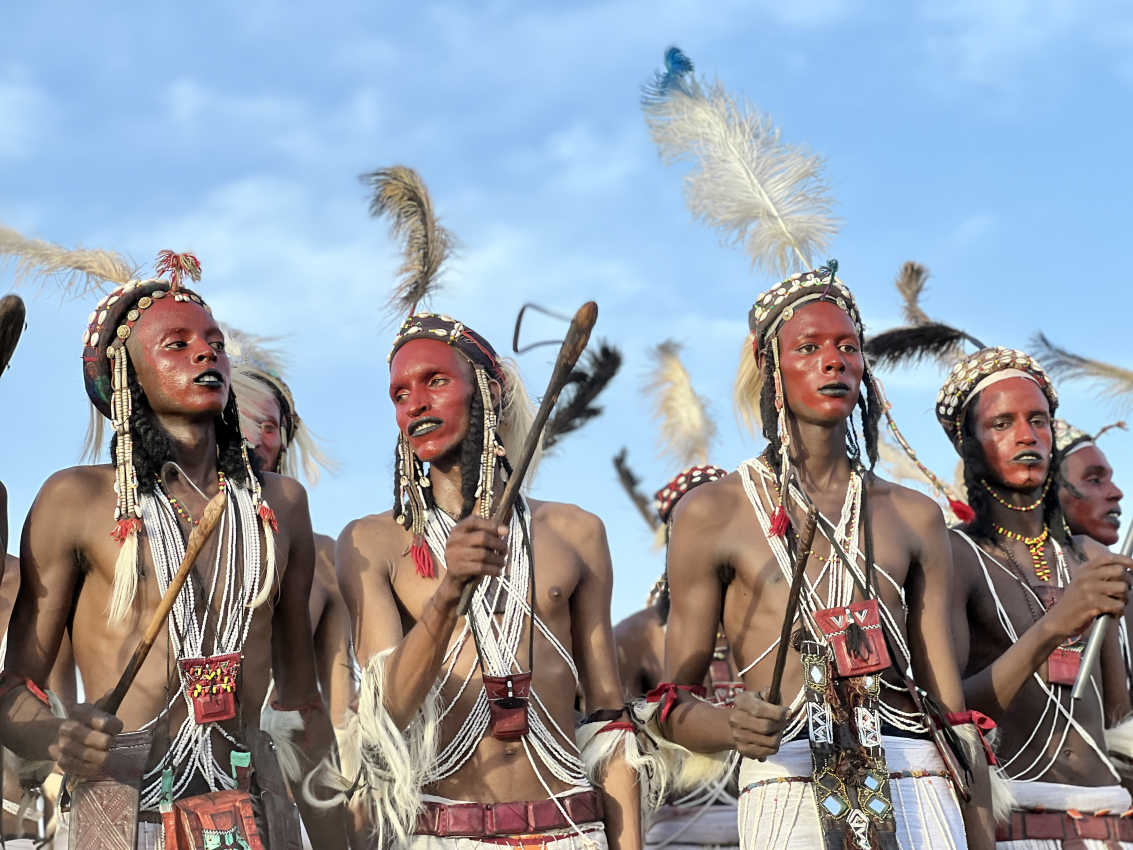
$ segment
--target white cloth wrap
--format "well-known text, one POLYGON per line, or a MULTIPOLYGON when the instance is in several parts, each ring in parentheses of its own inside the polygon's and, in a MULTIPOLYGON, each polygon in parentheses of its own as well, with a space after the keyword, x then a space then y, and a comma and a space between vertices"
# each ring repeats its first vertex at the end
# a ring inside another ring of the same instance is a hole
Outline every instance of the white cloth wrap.
POLYGON ((646 836, 646 850, 686 850, 690 848, 739 848, 739 837, 736 805, 717 804, 706 807, 698 806, 663 806, 654 815, 652 824, 646 836))
MULTIPOLYGON (((784 744, 776 754, 761 762, 743 758, 740 770, 739 826, 740 844, 744 850, 812 850, 824 846, 811 776, 812 762, 808 740, 796 740, 784 744), (775 777, 807 777, 806 781, 776 782, 775 777)), ((950 779, 945 776, 933 775, 924 777, 890 779, 890 786, 897 826, 896 837, 901 850, 960 850, 967 847, 962 815, 950 779)), ((883 742, 889 772, 916 771, 945 772, 946 768, 932 741, 885 736, 883 742)))
MULTIPOLYGON (((1116 814, 1126 811, 1133 806, 1133 800, 1127 790, 1120 785, 1089 787, 1043 782, 1026 782, 1010 781, 1009 785, 1017 803, 1017 809, 1025 811, 1041 808, 1049 812, 1063 812, 1071 809, 1087 814, 1108 810, 1116 814)), ((1056 840, 1029 839, 1029 840, 996 842, 997 850, 1060 850, 1063 842, 1056 840)), ((1088 839, 1083 842, 1084 850, 1108 850, 1106 841, 1088 839)), ((1124 849, 1133 850, 1133 842, 1115 842, 1124 849)))

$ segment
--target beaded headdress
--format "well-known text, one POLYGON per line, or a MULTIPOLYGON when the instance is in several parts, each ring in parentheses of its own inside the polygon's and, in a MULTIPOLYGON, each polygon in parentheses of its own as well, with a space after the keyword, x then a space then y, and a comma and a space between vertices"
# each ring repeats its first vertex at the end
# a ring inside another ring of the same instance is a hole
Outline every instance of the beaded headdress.
POLYGON ((667 523, 678 501, 691 490, 698 486, 715 481, 727 475, 727 470, 710 464, 688 468, 679 473, 655 494, 654 501, 654 506, 662 523, 667 523))
POLYGON ((222 324, 228 356, 232 364, 232 387, 239 400, 242 433, 249 439, 255 440, 261 426, 259 422, 267 415, 271 400, 276 402, 280 412, 281 446, 277 467, 269 471, 296 478, 303 472, 308 482, 315 485, 320 477, 320 468, 331 470, 337 468, 337 463, 326 456, 319 445, 318 438, 298 415, 292 391, 282 375, 285 367, 283 354, 271 345, 271 340, 247 334, 222 324))
POLYGON ((935 411, 938 420, 954 445, 958 446, 962 439, 962 426, 967 404, 974 395, 992 382, 1009 377, 1023 377, 1034 381, 1044 393, 1050 406, 1050 414, 1054 414, 1058 405, 1058 396, 1049 377, 1037 360, 1024 352, 997 346, 980 350, 956 363, 937 396, 935 411))
MULTIPOLYGON (((390 303, 392 310, 407 317, 400 325, 387 358, 389 364, 400 347, 419 338, 443 341, 464 356, 473 367, 482 419, 483 439, 475 495, 479 516, 491 517, 493 492, 498 464, 505 478, 511 469, 506 457, 509 447, 518 452, 533 418, 526 393, 517 371, 504 362, 485 338, 458 321, 442 314, 416 310, 434 292, 453 238, 436 220, 429 194, 419 175, 410 168, 398 166, 373 172, 362 179, 374 188, 370 208, 372 215, 391 219, 391 235, 402 241, 404 253, 400 282, 390 303), (501 388, 500 406, 493 405, 489 383, 494 379, 501 388)), ((418 575, 430 578, 435 576, 434 559, 423 536, 428 512, 435 507, 428 476, 404 433, 399 435, 396 457, 394 519, 414 535, 410 550, 418 575)))
POLYGON ((1108 424, 1092 435, 1074 426, 1062 419, 1055 419, 1053 425, 1055 446, 1063 460, 1072 453, 1089 445, 1094 445, 1100 437, 1108 431, 1117 428, 1126 430, 1127 426, 1123 420, 1108 424))

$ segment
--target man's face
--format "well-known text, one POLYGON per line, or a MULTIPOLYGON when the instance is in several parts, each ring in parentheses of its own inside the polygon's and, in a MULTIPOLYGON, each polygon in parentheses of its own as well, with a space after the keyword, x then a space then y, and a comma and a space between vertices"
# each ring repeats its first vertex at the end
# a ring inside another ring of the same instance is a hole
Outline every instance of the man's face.
POLYGON ((221 414, 227 402, 230 382, 230 363, 224 348, 224 335, 205 308, 192 301, 178 301, 168 295, 150 306, 135 325, 127 346, 140 385, 152 409, 159 415, 196 416, 210 419, 221 414))
POLYGON ((779 331, 780 349, 780 367, 787 403, 793 415, 801 421, 830 427, 849 418, 858 400, 865 364, 856 330, 850 317, 835 304, 821 301, 802 307, 779 331))
POLYGON ((974 412, 976 437, 984 452, 992 481, 1007 489, 1025 491, 1042 486, 1047 477, 1050 465, 1052 442, 1051 415, 1046 397, 1035 381, 1020 377, 1011 377, 990 385, 981 392, 974 412))
POLYGON ((1064 514, 1072 533, 1086 535, 1108 547, 1116 544, 1119 538, 1118 531, 1120 520, 1120 501, 1123 495, 1112 479, 1113 472, 1104 454, 1096 445, 1088 444, 1076 450, 1062 462, 1063 475, 1080 495, 1076 496, 1064 487, 1059 490, 1060 501, 1064 514))
POLYGON ((394 405, 398 428, 406 435, 413 450, 422 462, 432 462, 459 450, 469 426, 470 399, 474 390, 471 365, 455 350, 441 340, 419 339, 406 343, 399 348, 391 363, 389 392, 394 405))
POLYGON ((244 436, 251 444, 256 455, 260 457, 263 463, 263 470, 277 472, 282 445, 281 410, 278 402, 274 397, 266 400, 262 405, 258 404, 253 408, 249 408, 250 419, 256 424, 244 436))

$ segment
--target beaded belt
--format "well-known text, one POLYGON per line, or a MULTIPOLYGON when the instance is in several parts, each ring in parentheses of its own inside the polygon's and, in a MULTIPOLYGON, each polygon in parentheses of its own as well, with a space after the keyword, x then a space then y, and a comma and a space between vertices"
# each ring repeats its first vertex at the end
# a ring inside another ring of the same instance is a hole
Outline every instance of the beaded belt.
POLYGON ((604 811, 601 793, 594 789, 553 800, 507 802, 490 804, 474 803, 449 803, 425 802, 417 823, 416 834, 440 837, 474 837, 479 838, 503 835, 527 835, 567 828, 573 823, 579 825, 603 820, 604 811), (566 817, 560 809, 559 805, 566 811, 566 817))
POLYGON ((996 841, 1019 841, 1029 839, 1054 839, 1067 841, 1063 847, 1074 848, 1085 846, 1081 843, 1084 839, 1133 841, 1133 818, 1115 814, 1094 815, 1066 812, 1012 812, 1010 822, 997 824, 996 841))

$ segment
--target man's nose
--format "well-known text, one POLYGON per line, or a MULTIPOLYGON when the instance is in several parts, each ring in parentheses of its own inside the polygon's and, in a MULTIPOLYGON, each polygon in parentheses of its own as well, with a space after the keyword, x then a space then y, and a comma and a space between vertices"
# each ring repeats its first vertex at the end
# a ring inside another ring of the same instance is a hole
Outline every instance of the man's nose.
POLYGON ((823 368, 824 372, 831 373, 840 373, 846 370, 846 360, 843 354, 835 348, 824 356, 823 368))
POLYGON ((193 360, 196 363, 204 363, 208 362, 215 363, 218 357, 217 351, 210 345, 206 344, 201 345, 194 351, 193 360))

